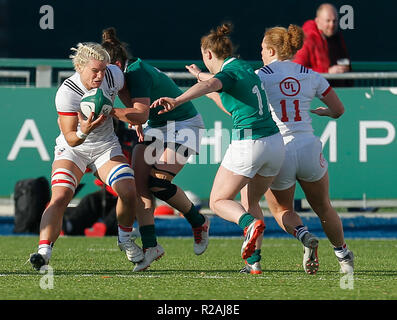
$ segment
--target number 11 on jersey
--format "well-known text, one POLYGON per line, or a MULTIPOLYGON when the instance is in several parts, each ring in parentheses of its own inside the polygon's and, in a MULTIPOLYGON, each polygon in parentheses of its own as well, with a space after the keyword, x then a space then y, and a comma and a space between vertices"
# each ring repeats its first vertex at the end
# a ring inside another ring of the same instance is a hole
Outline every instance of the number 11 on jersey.
MULTIPOLYGON (((282 113, 282 116, 281 121, 284 122, 288 122, 289 120, 288 116, 287 115, 287 104, 285 99, 284 99, 280 101, 282 113)), ((300 115, 299 104, 299 100, 293 100, 293 102, 295 110, 295 115, 294 120, 295 122, 300 121, 302 120, 300 115)))

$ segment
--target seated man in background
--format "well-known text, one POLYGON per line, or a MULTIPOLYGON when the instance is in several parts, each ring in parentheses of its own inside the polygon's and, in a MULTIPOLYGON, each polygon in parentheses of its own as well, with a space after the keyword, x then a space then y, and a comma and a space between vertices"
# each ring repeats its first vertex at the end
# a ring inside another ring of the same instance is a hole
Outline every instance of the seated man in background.
MULTIPOLYGON (((305 34, 305 39, 303 47, 297 53, 293 61, 317 72, 334 74, 339 73, 343 73, 351 71, 351 65, 349 56, 342 32, 338 28, 338 13, 335 7, 327 2, 319 6, 314 20, 309 20, 304 23, 302 28, 305 34)), ((334 81, 330 84, 333 86, 351 86, 351 81, 342 80, 334 81)))

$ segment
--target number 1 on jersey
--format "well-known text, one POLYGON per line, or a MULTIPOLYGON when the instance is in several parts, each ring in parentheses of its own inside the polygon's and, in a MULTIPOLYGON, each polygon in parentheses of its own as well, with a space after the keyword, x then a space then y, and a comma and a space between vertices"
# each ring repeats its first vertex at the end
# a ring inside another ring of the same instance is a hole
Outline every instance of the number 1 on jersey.
MULTIPOLYGON (((281 121, 284 122, 288 122, 289 120, 288 116, 287 115, 287 111, 286 100, 284 99, 280 101, 282 113, 282 116, 281 121)), ((295 110, 295 115, 294 120, 295 122, 300 121, 302 120, 300 115, 299 104, 299 100, 293 100, 293 102, 295 110)))
MULTIPOLYGON (((263 115, 263 103, 261 93, 259 88, 256 84, 252 89, 252 93, 256 95, 258 99, 259 115, 263 115)), ((261 85, 262 90, 266 90, 264 89, 264 85, 262 82, 261 85)))

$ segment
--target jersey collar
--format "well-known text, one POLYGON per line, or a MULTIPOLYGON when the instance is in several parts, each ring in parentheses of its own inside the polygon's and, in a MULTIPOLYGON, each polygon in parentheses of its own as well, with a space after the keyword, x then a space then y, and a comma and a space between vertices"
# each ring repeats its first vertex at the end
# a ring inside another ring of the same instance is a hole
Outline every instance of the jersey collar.
MULTIPOLYGON (((269 65, 275 62, 280 62, 282 61, 277 59, 277 58, 273 59, 268 65, 269 65)), ((281 60, 283 61, 292 61, 289 59, 285 59, 287 60, 281 60)))
POLYGON ((234 57, 230 57, 232 58, 227 58, 225 59, 223 65, 222 63, 221 70, 219 71, 223 71, 224 67, 228 64, 237 59, 234 57))

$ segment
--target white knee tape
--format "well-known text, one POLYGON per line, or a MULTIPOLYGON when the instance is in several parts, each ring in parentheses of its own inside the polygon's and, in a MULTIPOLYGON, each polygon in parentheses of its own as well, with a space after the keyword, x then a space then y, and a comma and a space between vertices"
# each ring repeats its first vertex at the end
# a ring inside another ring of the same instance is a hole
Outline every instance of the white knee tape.
POLYGON ((108 175, 106 179, 106 183, 107 185, 112 187, 116 182, 126 179, 134 179, 134 173, 133 171, 128 164, 120 164, 112 168, 108 175))
POLYGON ((52 187, 60 186, 70 188, 74 193, 77 186, 77 180, 74 174, 70 170, 62 168, 59 168, 54 171, 52 175, 51 182, 52 187))

